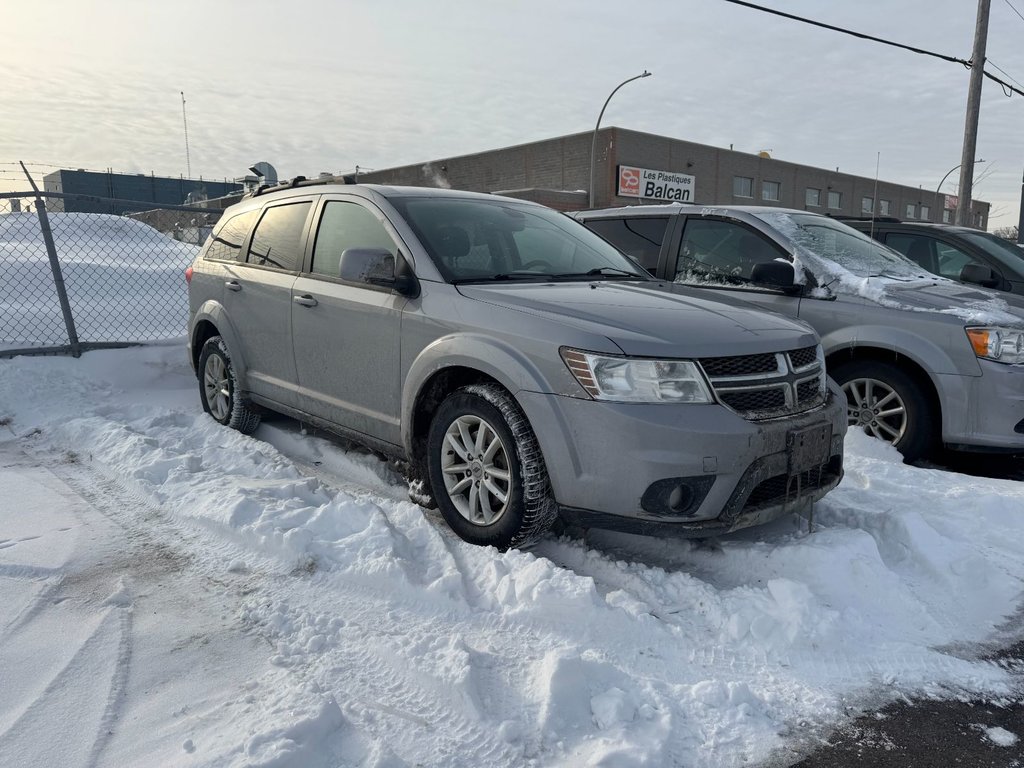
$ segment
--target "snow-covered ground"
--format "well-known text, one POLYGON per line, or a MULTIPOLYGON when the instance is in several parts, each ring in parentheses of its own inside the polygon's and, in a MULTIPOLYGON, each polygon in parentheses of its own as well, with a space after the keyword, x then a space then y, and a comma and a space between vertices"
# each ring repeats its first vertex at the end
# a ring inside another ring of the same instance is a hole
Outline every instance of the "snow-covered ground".
MULTIPOLYGON (((82 342, 129 342, 171 337, 186 333, 188 304, 184 271, 199 252, 198 246, 181 243, 142 222, 115 215, 55 212, 48 215, 78 336, 82 342)), ((0 216, 0 350, 66 344, 67 334, 48 257, 36 213, 20 212, 0 216)))
MULTIPOLYGON (((847 478, 816 507, 813 521, 790 519, 704 544, 594 533, 585 541, 550 537, 529 552, 473 548, 451 534, 440 519, 407 502, 400 481, 383 463, 275 419, 249 438, 221 427, 200 412, 195 381, 180 343, 65 357, 0 360, 0 766, 286 766, 736 766, 776 759, 790 744, 823 735, 857 708, 906 695, 1004 700, 1018 693, 1021 670, 986 659, 993 643, 1020 639, 1024 571, 1024 484, 903 466, 894 451, 857 433, 848 438, 847 478)), ((993 728, 987 738, 1006 744, 1021 735, 993 728)))

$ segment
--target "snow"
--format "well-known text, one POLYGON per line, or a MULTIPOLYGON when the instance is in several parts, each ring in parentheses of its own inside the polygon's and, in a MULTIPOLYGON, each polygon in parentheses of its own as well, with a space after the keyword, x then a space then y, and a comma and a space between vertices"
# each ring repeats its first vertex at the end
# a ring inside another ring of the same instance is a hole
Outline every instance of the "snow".
POLYGON ((1017 744, 1019 737, 1015 734, 1001 727, 996 726, 983 729, 987 738, 998 746, 1007 747, 1011 747, 1017 744))
POLYGON ((0 759, 0 764, 347 766, 622 765, 736 766, 768 760, 799 736, 828 731, 857 707, 913 695, 1006 701, 1018 685, 1012 669, 988 659, 992 641, 1019 640, 1024 567, 1024 485, 902 465, 895 450, 855 432, 847 438, 847 478, 815 508, 813 521, 789 519, 704 543, 593 532, 584 540, 548 537, 531 551, 500 552, 463 543, 438 518, 410 503, 399 479, 386 463, 278 420, 266 421, 251 438, 221 427, 200 411, 197 386, 180 342, 87 353, 81 358, 18 358, 0 363, 0 456, 0 759))
MULTIPOLYGON (((196 257, 199 247, 176 241, 141 222, 121 216, 78 213, 49 213, 48 216, 79 339, 88 342, 146 341, 182 336, 187 326, 188 306, 184 270, 196 257)), ((0 348, 67 344, 67 335, 37 214, 24 212, 0 215, 0 261, 5 279, 0 283, 0 348)))

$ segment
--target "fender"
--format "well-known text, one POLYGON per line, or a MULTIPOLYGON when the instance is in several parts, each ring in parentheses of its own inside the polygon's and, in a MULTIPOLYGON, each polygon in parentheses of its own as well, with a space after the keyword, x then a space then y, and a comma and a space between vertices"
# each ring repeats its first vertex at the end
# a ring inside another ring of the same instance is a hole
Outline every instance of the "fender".
POLYGON ((443 336, 423 348, 410 365, 404 378, 401 427, 403 444, 408 452, 412 453, 412 431, 414 407, 425 384, 433 375, 446 368, 463 367, 479 371, 497 381, 515 397, 518 392, 525 390, 538 392, 567 391, 567 385, 583 393, 566 368, 566 382, 560 382, 557 391, 533 362, 518 349, 500 340, 477 333, 460 333, 443 336))
POLYGON ((196 311, 192 318, 189 339, 190 361, 195 353, 195 335, 200 323, 205 320, 213 324, 227 345, 231 355, 231 360, 240 389, 247 390, 246 379, 247 368, 241 352, 241 345, 238 340, 238 335, 223 306, 216 300, 211 299, 204 302, 196 311))
POLYGON ((942 374, 980 376, 982 372, 975 358, 972 370, 963 370, 946 350, 924 337, 897 327, 885 326, 858 325, 839 328, 822 336, 821 342, 826 356, 847 349, 855 349, 859 347, 869 347, 889 351, 913 361, 925 371, 936 390, 942 392, 935 375, 942 374))

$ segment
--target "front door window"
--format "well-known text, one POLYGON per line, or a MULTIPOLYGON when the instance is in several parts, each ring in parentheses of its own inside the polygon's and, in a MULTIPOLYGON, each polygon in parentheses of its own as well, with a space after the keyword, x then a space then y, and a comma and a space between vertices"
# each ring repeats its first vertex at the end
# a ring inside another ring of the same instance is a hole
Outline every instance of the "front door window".
POLYGON ((691 218, 686 222, 677 259, 675 280, 679 282, 719 282, 729 284, 746 283, 750 281, 752 268, 757 264, 785 258, 785 254, 776 246, 748 228, 734 222, 705 218, 691 218))

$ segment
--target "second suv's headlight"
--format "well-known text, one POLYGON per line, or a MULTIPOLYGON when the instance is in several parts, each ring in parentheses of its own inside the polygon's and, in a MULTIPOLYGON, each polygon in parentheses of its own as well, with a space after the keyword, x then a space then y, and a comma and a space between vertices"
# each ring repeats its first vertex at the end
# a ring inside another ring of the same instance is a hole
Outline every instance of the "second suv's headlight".
POLYGON ((714 401, 709 386, 698 366, 691 361, 677 360, 657 360, 609 356, 562 347, 559 353, 579 383, 594 399, 623 402, 672 403, 709 403, 714 401))
POLYGON ((969 338, 975 354, 979 357, 1008 364, 1019 364, 1024 363, 1024 331, 1015 329, 992 327, 990 328, 967 328, 966 332, 969 338))

